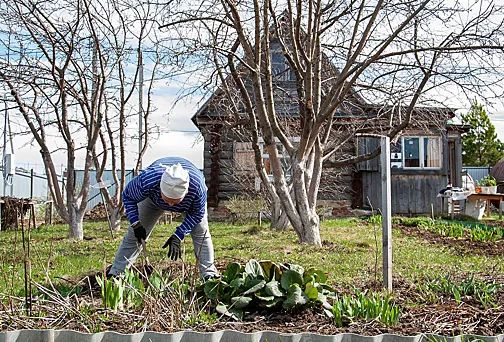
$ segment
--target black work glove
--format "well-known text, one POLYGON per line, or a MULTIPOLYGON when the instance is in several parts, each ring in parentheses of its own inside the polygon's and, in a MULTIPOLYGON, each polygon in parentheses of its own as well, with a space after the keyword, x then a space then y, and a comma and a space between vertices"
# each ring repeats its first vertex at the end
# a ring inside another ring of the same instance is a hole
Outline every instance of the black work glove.
POLYGON ((172 260, 176 260, 181 257, 181 241, 174 233, 165 243, 162 247, 163 248, 169 247, 168 254, 167 252, 168 257, 172 260))
POLYGON ((147 236, 146 231, 142 224, 139 222, 136 223, 132 225, 132 226, 134 233, 134 234, 137 239, 138 243, 141 243, 141 240, 146 240, 147 236))

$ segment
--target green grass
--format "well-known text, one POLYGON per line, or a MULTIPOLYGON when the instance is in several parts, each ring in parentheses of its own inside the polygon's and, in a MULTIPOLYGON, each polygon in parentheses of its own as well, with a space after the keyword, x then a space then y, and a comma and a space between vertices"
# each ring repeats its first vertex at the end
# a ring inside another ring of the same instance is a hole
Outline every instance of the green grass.
MULTIPOLYGON (((272 231, 264 225, 260 227, 252 225, 235 225, 223 223, 211 223, 211 231, 213 238, 217 264, 222 265, 236 260, 245 261, 252 259, 268 259, 278 262, 289 262, 299 264, 306 268, 315 267, 328 273, 328 283, 340 285, 350 285, 374 279, 375 260, 376 254, 375 229, 378 241, 378 268, 381 268, 381 227, 356 218, 322 221, 321 236, 325 246, 321 248, 298 244, 294 231, 272 231)), ((110 237, 106 222, 91 223, 87 222, 84 226, 86 241, 67 240, 67 227, 63 225, 47 226, 31 231, 31 257, 33 280, 44 284, 46 272, 54 282, 63 281, 59 278, 76 278, 101 269, 112 262, 116 250, 125 232, 125 227, 114 238, 110 237)), ((434 245, 418 238, 403 235, 398 229, 393 229, 394 275, 413 280, 425 275, 440 276, 450 273, 484 273, 490 270, 504 275, 504 256, 459 255, 454 249, 440 245, 434 245)), ((0 294, 22 295, 24 290, 23 281, 23 253, 21 233, 13 231, 1 231, 0 236, 0 294)), ((153 264, 170 262, 161 246, 174 230, 177 224, 175 221, 172 225, 160 225, 156 227, 148 243, 149 257, 153 264)), ((184 243, 186 261, 194 264, 193 246, 188 236, 184 243)), ((381 278, 381 270, 378 269, 377 278, 381 278)))

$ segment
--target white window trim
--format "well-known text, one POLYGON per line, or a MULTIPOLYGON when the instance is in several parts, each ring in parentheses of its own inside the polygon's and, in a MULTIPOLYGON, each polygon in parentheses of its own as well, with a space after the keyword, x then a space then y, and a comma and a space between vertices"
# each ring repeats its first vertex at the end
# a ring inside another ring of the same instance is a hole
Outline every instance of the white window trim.
MULTIPOLYGON (((264 145, 265 143, 263 138, 259 137, 258 141, 261 153, 262 159, 269 159, 269 153, 264 151, 264 145)), ((294 136, 292 137, 287 137, 290 142, 295 143, 299 143, 301 139, 299 136, 294 136)), ((282 150, 284 148, 279 139, 275 137, 274 139, 276 144, 281 146, 282 150)), ((270 182, 273 182, 273 174, 267 174, 268 178, 270 182)), ((287 181, 289 181, 291 176, 290 174, 286 174, 285 176, 287 181)), ((283 154, 280 154, 279 156, 281 160, 282 159, 284 158, 283 154)))
POLYGON ((401 136, 401 143, 402 161, 403 169, 412 170, 438 170, 442 169, 443 165, 443 149, 442 140, 440 136, 425 135, 426 136, 414 135, 401 136), (440 167, 428 167, 424 166, 424 138, 438 139, 440 144, 440 167), (420 167, 407 167, 405 162, 406 160, 405 155, 406 157, 405 148, 406 145, 404 140, 410 138, 419 138, 419 155, 420 167))

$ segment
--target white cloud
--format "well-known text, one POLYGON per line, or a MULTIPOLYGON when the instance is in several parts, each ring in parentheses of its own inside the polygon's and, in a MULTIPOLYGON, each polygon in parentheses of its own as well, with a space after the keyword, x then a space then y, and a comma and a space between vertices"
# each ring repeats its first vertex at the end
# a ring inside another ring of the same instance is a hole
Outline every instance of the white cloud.
MULTIPOLYGON (((151 137, 148 148, 144 156, 143 163, 144 168, 156 159, 168 156, 178 156, 186 158, 201 169, 203 165, 203 143, 197 127, 192 123, 191 118, 198 109, 198 99, 190 98, 179 102, 174 106, 175 101, 177 97, 172 88, 162 88, 157 90, 153 96, 154 105, 158 110, 151 115, 152 122, 160 127, 160 133, 159 138, 151 137)), ((43 172, 44 168, 37 145, 26 145, 27 137, 14 137, 14 144, 17 166, 29 169, 33 168, 37 172, 43 172)), ((134 139, 129 141, 126 146, 127 156, 127 168, 133 168, 138 150, 138 140, 134 139)), ((58 172, 64 169, 66 164, 66 154, 59 152, 53 152, 52 157, 58 172)), ((137 127, 136 117, 133 117, 132 121, 128 122, 128 129, 136 133, 137 127)), ((84 166, 79 161, 83 161, 83 155, 77 155, 76 167, 80 168, 84 166)))
POLYGON ((497 112, 499 113, 489 114, 490 118, 496 129, 496 132, 499 139, 504 142, 504 112, 497 112))
POLYGON ((185 158, 192 162, 196 166, 199 168, 203 168, 203 143, 202 139, 197 139, 199 134, 192 134, 176 132, 171 132, 162 135, 148 150, 143 160, 144 162, 144 167, 148 165, 156 159, 169 156, 177 156, 185 158))

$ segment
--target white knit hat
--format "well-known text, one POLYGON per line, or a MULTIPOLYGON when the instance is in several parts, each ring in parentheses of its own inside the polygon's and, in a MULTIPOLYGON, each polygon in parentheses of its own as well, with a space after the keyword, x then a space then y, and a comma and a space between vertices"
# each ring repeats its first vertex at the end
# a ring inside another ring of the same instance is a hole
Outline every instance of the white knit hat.
POLYGON ((161 192, 167 197, 173 199, 181 199, 187 194, 189 185, 189 173, 182 167, 180 163, 166 167, 164 172, 161 178, 160 184, 161 192))

